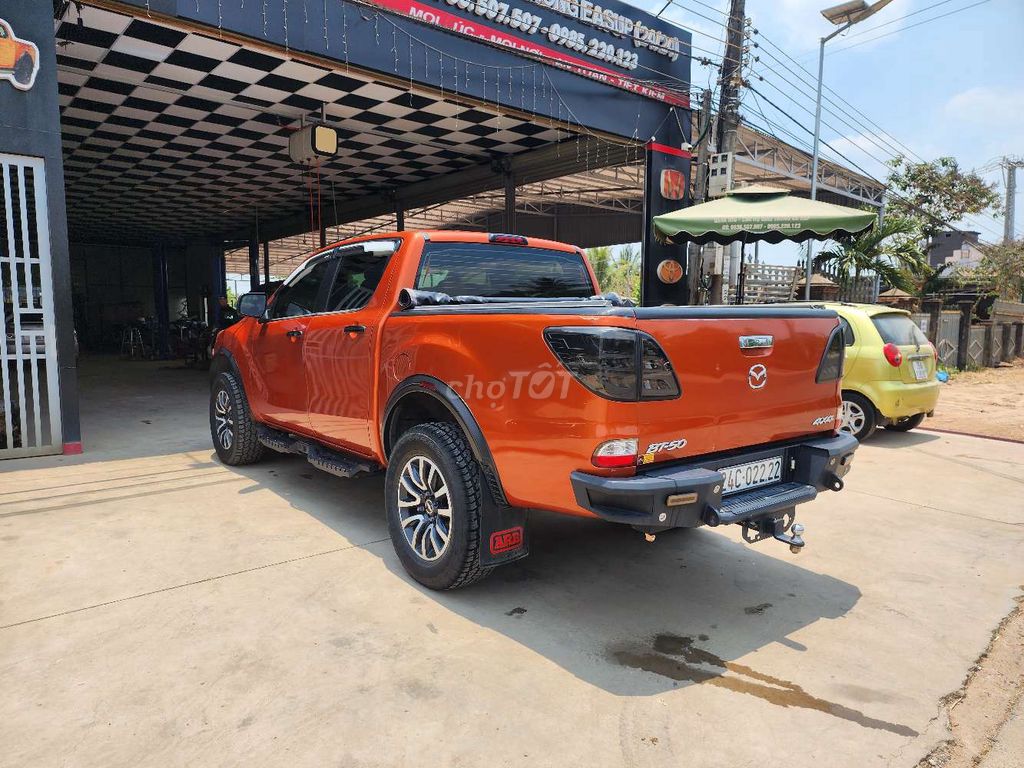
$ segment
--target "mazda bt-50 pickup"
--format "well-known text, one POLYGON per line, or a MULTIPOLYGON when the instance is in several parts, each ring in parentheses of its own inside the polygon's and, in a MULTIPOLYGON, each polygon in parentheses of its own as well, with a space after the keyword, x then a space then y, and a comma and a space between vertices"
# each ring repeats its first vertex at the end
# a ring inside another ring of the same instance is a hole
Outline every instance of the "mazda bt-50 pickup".
POLYGON ((650 538, 670 528, 739 524, 747 541, 777 538, 798 552, 804 543, 793 509, 826 489, 840 491, 858 441, 837 431, 844 343, 835 311, 811 305, 640 307, 600 289, 582 250, 571 245, 513 235, 454 232, 402 232, 344 241, 315 253, 269 295, 255 290, 239 300, 240 321, 218 334, 213 351, 210 426, 216 453, 228 465, 252 464, 268 450, 301 454, 314 466, 343 477, 386 470, 384 508, 393 545, 408 574, 429 588, 446 589, 468 585, 498 565, 527 555, 529 513, 540 510, 630 525, 650 538))

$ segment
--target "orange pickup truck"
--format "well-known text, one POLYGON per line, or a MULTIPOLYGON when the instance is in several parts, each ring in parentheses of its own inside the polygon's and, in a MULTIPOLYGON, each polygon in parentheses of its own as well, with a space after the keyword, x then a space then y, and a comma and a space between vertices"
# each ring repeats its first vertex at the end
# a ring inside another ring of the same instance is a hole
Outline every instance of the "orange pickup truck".
POLYGON ((386 516, 395 549, 408 574, 431 589, 465 586, 497 566, 528 554, 528 514, 542 510, 627 524, 651 537, 669 528, 739 524, 747 541, 776 538, 798 551, 804 544, 793 508, 827 489, 840 491, 858 442, 837 431, 844 343, 835 312, 815 306, 637 307, 613 294, 601 295, 584 253, 575 246, 513 235, 454 232, 403 232, 344 241, 315 253, 268 296, 256 290, 239 299, 240 321, 218 334, 213 352, 209 427, 220 460, 233 466, 258 461, 267 449, 304 455, 315 467, 343 476, 385 470, 386 516))
POLYGON ((0 19, 0 80, 7 79, 18 88, 22 90, 28 90, 33 84, 38 68, 39 55, 37 46, 31 42, 19 39, 15 36, 11 27, 5 20, 0 19))

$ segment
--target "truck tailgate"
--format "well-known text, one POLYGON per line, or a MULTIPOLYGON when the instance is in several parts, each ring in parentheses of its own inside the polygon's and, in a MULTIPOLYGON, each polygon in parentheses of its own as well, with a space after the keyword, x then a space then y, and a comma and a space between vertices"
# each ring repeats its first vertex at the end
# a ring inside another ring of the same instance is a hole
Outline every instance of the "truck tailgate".
POLYGON ((667 307, 635 309, 637 327, 655 338, 670 358, 681 388, 680 398, 638 403, 639 449, 649 463, 758 445, 819 432, 832 433, 840 398, 839 380, 816 383, 816 374, 831 331, 839 324, 833 311, 812 307, 667 307))

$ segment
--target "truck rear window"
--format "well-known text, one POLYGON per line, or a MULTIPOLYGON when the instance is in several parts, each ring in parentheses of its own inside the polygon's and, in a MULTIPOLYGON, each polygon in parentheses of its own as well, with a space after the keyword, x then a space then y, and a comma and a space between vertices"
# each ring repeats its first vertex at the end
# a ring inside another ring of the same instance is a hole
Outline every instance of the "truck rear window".
POLYGON ((912 320, 909 316, 898 313, 882 313, 871 318, 873 324, 884 342, 898 345, 922 345, 928 343, 927 337, 912 320))
POLYGON ((583 298, 592 296, 595 292, 582 257, 577 253, 490 243, 427 243, 424 249, 417 275, 415 289, 440 292, 453 296, 468 295, 495 298, 583 298))

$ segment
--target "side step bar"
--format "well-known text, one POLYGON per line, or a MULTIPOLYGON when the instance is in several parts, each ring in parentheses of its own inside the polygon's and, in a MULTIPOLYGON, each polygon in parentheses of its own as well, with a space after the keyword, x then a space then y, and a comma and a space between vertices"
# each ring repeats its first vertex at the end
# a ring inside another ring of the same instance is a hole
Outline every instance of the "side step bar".
POLYGON ((327 448, 313 441, 259 424, 257 424, 257 437, 261 444, 280 453, 305 455, 309 463, 318 469, 343 478, 348 478, 380 471, 382 466, 363 458, 345 454, 327 448))

